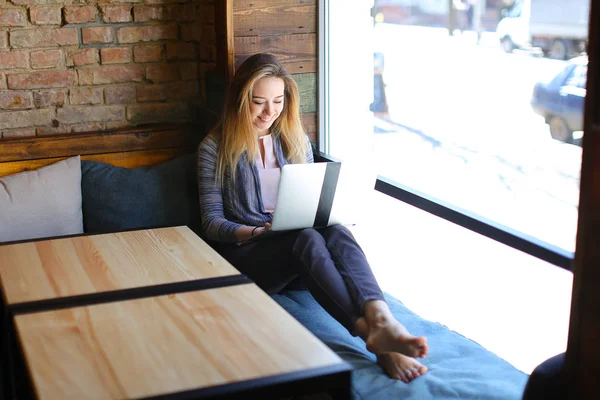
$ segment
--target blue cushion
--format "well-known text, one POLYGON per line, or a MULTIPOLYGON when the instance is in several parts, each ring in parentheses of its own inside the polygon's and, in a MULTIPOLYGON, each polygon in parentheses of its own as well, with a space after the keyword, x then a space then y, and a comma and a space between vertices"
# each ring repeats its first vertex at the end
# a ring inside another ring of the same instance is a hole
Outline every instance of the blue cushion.
POLYGON ((352 336, 317 303, 309 292, 287 290, 272 297, 283 307, 347 362, 353 367, 352 378, 352 391, 354 399, 394 399, 413 400, 434 399, 438 400, 451 399, 521 400, 528 376, 477 343, 435 322, 424 320, 404 306, 400 301, 386 293, 386 299, 395 317, 404 324, 412 334, 426 336, 430 349, 429 354, 420 361, 429 368, 427 373, 407 384, 390 378, 385 373, 376 363, 376 357, 366 350, 364 342, 360 338, 352 336))
POLYGON ((131 168, 116 167, 110 164, 81 160, 82 205, 84 229, 86 233, 99 233, 141 228, 187 225, 197 233, 200 233, 200 215, 197 182, 196 153, 191 153, 154 166, 131 168))

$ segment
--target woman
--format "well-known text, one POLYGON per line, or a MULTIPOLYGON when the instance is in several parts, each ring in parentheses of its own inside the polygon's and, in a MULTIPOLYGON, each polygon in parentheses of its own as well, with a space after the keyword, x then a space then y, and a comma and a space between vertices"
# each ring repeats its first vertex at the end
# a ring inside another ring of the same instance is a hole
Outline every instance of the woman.
POLYGON ((300 117, 299 91, 295 82, 275 57, 269 54, 257 54, 247 59, 239 68, 228 90, 221 121, 200 144, 198 154, 199 189, 202 221, 205 237, 222 256, 269 294, 277 293, 292 283, 304 284, 320 304, 352 334, 360 336, 366 343, 367 349, 375 354, 378 362, 390 377, 407 382, 426 372, 427 368, 413 358, 426 356, 428 349, 425 337, 414 337, 393 317, 362 250, 348 229, 341 225, 318 229, 306 229, 292 232, 242 246, 236 244, 269 229, 276 197, 281 167, 288 163, 314 162, 309 140, 302 127, 300 117))

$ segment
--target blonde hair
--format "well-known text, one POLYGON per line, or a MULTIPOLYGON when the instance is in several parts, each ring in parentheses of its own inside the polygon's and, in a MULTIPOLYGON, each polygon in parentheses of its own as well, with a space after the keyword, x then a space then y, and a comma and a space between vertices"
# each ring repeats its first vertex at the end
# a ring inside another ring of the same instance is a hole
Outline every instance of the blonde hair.
POLYGON ((228 88, 224 108, 220 122, 215 128, 221 136, 215 179, 222 180, 227 170, 231 173, 231 178, 235 180, 235 174, 238 162, 242 154, 246 152, 249 164, 253 164, 258 156, 258 149, 257 138, 250 111, 254 85, 262 78, 273 77, 282 79, 284 83, 284 106, 282 111, 271 127, 271 135, 280 138, 285 158, 290 162, 295 163, 306 162, 307 144, 306 135, 300 119, 300 99, 298 85, 273 54, 260 53, 250 57, 241 64, 228 88))

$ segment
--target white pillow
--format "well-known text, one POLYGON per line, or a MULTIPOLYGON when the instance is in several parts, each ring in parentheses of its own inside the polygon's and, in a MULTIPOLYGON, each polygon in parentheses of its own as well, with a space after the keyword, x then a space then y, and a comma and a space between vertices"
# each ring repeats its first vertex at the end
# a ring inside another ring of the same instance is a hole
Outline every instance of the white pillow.
POLYGON ((23 172, 7 176, 0 177, 0 242, 83 233, 81 182, 81 163, 79 155, 35 170, 23 172))

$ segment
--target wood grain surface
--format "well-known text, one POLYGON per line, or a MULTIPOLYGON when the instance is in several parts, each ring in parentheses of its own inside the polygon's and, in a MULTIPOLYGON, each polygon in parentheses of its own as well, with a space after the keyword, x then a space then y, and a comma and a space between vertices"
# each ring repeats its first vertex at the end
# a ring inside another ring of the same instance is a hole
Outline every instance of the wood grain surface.
POLYGON ((6 303, 10 304, 123 289, 239 274, 240 273, 187 227, 171 227, 126 232, 36 241, 14 244, 0 245, 0 278, 6 303))
MULTIPOLYGON (((184 148, 165 148, 167 149, 148 150, 121 152, 116 152, 100 154, 82 155, 81 160, 95 161, 99 162, 108 163, 119 167, 134 168, 158 164, 188 153, 191 150, 184 148)), ((34 170, 57 162, 65 159, 69 157, 58 157, 54 158, 44 158, 31 160, 4 162, 0 163, 0 177, 10 175, 21 172, 34 170)))
POLYGON ((150 150, 185 147, 193 147, 197 144, 193 140, 194 132, 200 128, 191 126, 163 127, 158 126, 151 128, 131 128, 122 131, 108 132, 95 132, 76 134, 68 134, 40 137, 29 137, 0 140, 0 162, 59 157, 65 157, 77 155, 98 154, 144 150, 150 150))
POLYGON ((248 37, 235 37, 234 41, 236 70, 246 58, 257 53, 264 52, 270 53, 277 57, 287 71, 292 74, 303 73, 315 73, 317 70, 317 38, 316 34, 297 34, 293 35, 254 36, 248 37))
POLYGON ((301 115, 302 123, 305 130, 309 138, 313 143, 317 143, 318 119, 318 113, 314 112, 315 113, 305 113, 301 115))
POLYGON ((244 1, 236 0, 233 5, 234 25, 234 33, 236 37, 245 36, 259 36, 263 35, 288 34, 316 33, 318 24, 317 11, 317 0, 262 0, 244 1))
POLYGON ((0 177, 24 171, 33 170, 79 154, 82 159, 103 162, 129 168, 157 164, 187 153, 195 151, 199 142, 204 135, 204 127, 200 125, 157 125, 150 128, 146 127, 130 128, 113 131, 93 132, 77 134, 68 134, 39 137, 31 137, 0 140, 0 177))
POLYGON ((334 365, 343 361, 253 283, 229 287, 38 313, 16 316, 15 321, 30 373, 39 399, 105 399, 138 398, 237 382, 245 380, 334 365))

